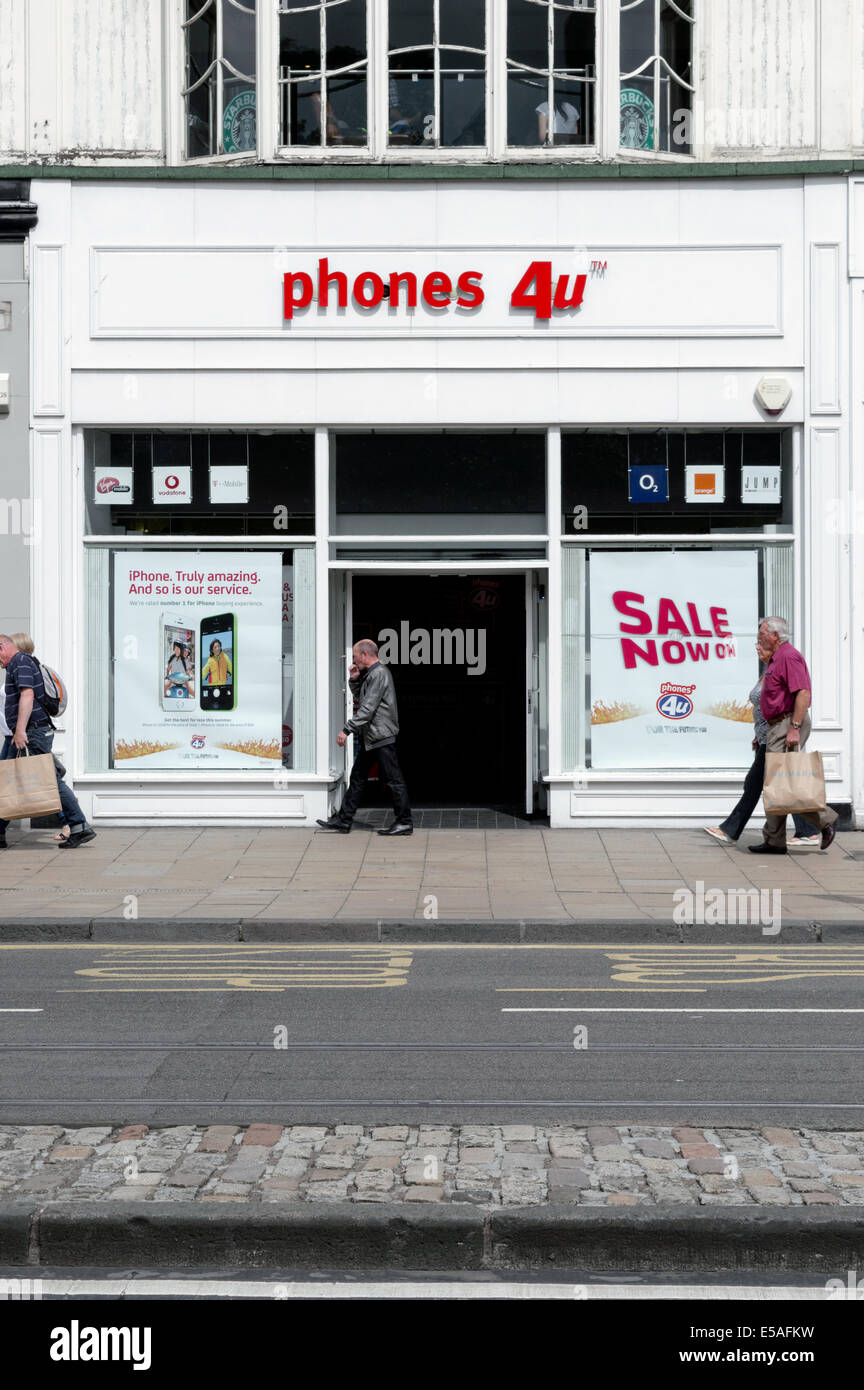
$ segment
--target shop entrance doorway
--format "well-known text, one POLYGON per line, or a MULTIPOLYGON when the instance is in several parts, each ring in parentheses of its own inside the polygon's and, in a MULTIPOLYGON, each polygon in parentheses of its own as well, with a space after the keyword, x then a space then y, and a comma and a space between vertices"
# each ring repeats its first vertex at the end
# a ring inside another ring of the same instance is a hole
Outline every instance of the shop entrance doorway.
MULTIPOLYGON (((391 667, 396 687, 400 719, 399 754, 413 806, 493 807, 526 811, 526 583, 524 574, 356 575, 352 577, 350 606, 352 642, 369 636, 379 644, 382 659, 391 667)), ((387 799, 383 789, 370 788, 370 800, 387 799)))

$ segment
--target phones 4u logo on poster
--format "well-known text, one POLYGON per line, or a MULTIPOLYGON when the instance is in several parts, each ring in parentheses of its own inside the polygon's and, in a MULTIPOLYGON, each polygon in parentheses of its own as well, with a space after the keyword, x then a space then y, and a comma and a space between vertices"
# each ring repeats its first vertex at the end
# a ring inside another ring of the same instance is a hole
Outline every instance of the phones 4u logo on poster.
POLYGON ((661 693, 656 703, 656 709, 664 718, 676 720, 685 718, 692 713, 694 706, 691 696, 695 690, 695 685, 676 685, 669 683, 663 683, 660 688, 661 693))

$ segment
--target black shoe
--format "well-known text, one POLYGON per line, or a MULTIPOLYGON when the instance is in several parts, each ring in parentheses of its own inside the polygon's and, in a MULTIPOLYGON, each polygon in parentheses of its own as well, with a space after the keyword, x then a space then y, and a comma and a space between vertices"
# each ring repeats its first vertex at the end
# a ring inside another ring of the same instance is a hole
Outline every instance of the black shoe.
POLYGON ((350 833, 351 828, 351 822, 343 820, 340 816, 335 815, 326 821, 318 819, 317 824, 321 829, 346 834, 350 833))
POLYGON ((768 854, 783 855, 787 854, 787 847, 773 846, 763 842, 762 844, 748 846, 749 852, 760 854, 768 854))
POLYGON ((825 850, 830 846, 834 839, 836 834, 836 829, 834 823, 825 827, 822 832, 821 846, 821 850, 825 850))
POLYGON ((413 824, 410 822, 395 822, 389 827, 378 830, 377 834, 382 836, 413 835, 413 824))
POLYGON ((8 848, 6 840, 4 835, 0 839, 0 850, 4 850, 8 848))
POLYGON ((57 845, 57 849, 67 849, 78 848, 82 845, 96 838, 96 832, 88 827, 77 833, 73 831, 67 839, 57 845))

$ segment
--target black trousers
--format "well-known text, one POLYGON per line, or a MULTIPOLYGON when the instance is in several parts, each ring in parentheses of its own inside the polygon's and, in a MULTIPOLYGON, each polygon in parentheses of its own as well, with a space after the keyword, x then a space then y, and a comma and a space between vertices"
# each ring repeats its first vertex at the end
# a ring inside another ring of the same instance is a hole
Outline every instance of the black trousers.
POLYGON ((411 823, 412 815, 403 776, 394 745, 390 744, 373 750, 362 749, 353 763, 348 791, 343 801, 339 814, 343 820, 352 821, 361 802, 369 771, 377 761, 387 781, 393 803, 396 820, 401 823, 411 823))
MULTIPOLYGON (((766 750, 765 745, 759 745, 754 754, 754 760, 747 774, 741 798, 728 817, 720 824, 720 828, 732 839, 737 841, 760 800, 764 783, 766 750)), ((818 834, 818 827, 810 824, 803 816, 795 815, 794 819, 796 835, 805 836, 818 834)))

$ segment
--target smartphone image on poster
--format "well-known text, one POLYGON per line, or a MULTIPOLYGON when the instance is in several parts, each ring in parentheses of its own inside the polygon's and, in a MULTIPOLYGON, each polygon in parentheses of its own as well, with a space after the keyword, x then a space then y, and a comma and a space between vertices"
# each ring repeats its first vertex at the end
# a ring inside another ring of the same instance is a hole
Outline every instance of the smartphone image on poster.
POLYGON ((196 701, 196 631, 180 616, 172 614, 162 614, 160 625, 160 698, 163 709, 176 711, 184 707, 192 708, 196 701))
POLYGON ((236 705, 236 629, 235 616, 230 613, 203 618, 200 625, 200 709, 207 712, 233 711, 236 705))

